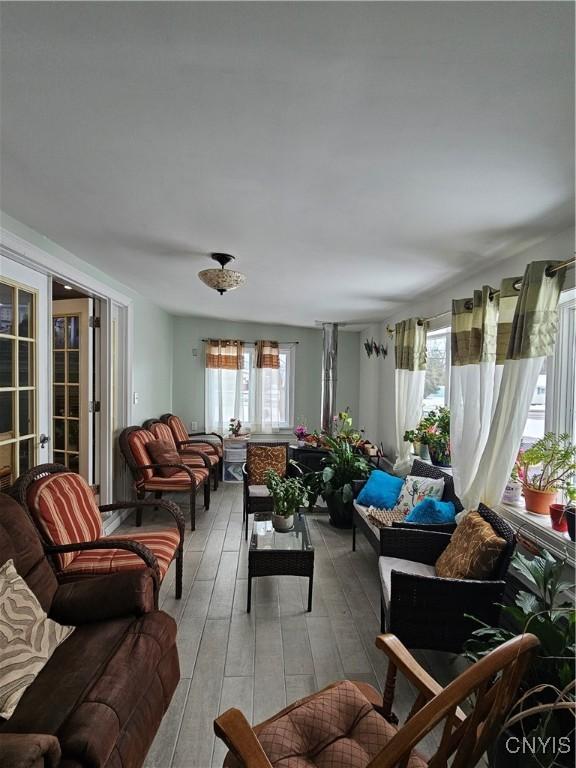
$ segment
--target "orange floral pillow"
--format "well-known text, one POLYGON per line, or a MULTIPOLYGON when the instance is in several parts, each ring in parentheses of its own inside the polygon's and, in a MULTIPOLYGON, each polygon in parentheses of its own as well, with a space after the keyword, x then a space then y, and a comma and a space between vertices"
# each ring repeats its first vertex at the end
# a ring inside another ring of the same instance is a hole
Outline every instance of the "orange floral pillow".
POLYGON ((437 576, 446 578, 465 579, 483 579, 490 578, 493 574, 506 545, 505 540, 498 535, 487 521, 477 512, 470 512, 456 528, 448 545, 437 560, 435 568, 437 576))
POLYGON ((271 469, 276 471, 282 478, 286 472, 286 446, 261 446, 253 445, 248 447, 247 465, 249 482, 250 485, 266 485, 266 472, 271 469))

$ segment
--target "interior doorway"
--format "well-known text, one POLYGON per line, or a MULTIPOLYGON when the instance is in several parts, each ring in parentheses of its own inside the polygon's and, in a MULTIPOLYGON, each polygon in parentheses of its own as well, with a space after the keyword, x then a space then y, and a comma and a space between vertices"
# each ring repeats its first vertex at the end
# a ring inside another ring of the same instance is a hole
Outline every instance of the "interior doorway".
POLYGON ((72 471, 80 473, 93 487, 96 494, 100 492, 100 444, 101 440, 100 361, 100 317, 101 301, 68 284, 52 280, 52 416, 53 460, 69 467, 72 471))

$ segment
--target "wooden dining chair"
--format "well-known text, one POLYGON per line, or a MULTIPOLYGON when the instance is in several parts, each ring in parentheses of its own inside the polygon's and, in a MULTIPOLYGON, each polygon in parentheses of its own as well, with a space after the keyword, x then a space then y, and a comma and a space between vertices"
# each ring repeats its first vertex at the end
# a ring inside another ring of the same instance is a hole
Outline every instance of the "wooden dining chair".
POLYGON ((393 634, 377 636, 376 646, 387 655, 389 662, 383 697, 370 684, 347 681, 336 682, 319 692, 294 703, 266 721, 252 728, 240 710, 234 708, 226 711, 214 721, 215 734, 224 741, 230 750, 224 762, 225 768, 267 768, 321 766, 336 768, 450 768, 471 768, 476 765, 489 744, 495 740, 502 724, 515 699, 518 686, 540 642, 533 634, 525 634, 511 639, 468 668, 444 688, 427 673, 393 634), (392 710, 397 672, 402 674, 418 693, 405 723, 400 727, 392 710), (418 748, 425 737, 436 728, 440 728, 440 739, 433 755, 426 757, 418 748), (466 702, 468 706, 466 715, 459 706, 466 702))

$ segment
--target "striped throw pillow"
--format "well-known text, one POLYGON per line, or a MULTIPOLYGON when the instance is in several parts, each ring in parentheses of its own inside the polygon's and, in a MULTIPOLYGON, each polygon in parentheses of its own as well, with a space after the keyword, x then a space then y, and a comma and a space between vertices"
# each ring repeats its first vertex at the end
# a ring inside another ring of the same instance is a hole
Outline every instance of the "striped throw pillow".
POLYGON ((0 569, 0 718, 10 718, 26 690, 34 681, 57 647, 74 631, 74 627, 61 625, 48 618, 37 599, 24 580, 17 573, 11 558, 0 569))

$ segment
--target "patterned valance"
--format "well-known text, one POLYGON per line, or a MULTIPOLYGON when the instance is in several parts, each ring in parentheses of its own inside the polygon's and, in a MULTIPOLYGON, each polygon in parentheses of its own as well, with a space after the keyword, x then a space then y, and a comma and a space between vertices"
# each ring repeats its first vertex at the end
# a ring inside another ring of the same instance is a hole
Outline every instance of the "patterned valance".
POLYGON ((396 369, 402 369, 412 371, 420 371, 426 369, 426 340, 428 323, 418 318, 410 318, 395 324, 395 353, 396 369))
POLYGON ((507 358, 513 360, 548 356, 552 354, 555 344, 558 321, 558 303, 565 277, 565 270, 559 270, 548 277, 547 272, 548 267, 557 266, 558 262, 539 261, 530 263, 526 268, 514 317, 509 341, 507 358))
POLYGON ((234 370, 241 370, 243 367, 243 342, 235 340, 210 340, 206 342, 206 368, 212 368, 234 370))
POLYGON ((256 368, 278 369, 280 367, 279 352, 279 345, 277 341, 262 340, 256 341, 256 368))

